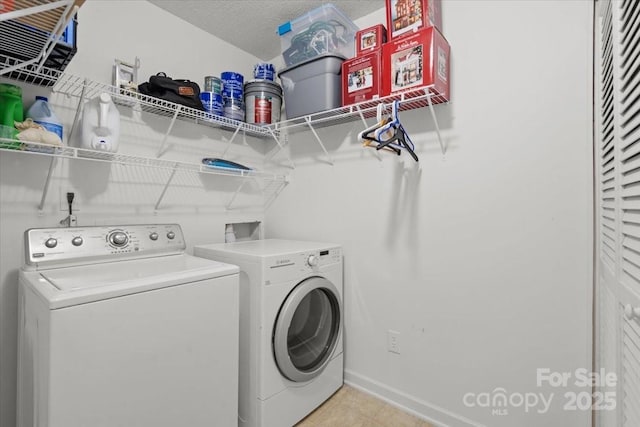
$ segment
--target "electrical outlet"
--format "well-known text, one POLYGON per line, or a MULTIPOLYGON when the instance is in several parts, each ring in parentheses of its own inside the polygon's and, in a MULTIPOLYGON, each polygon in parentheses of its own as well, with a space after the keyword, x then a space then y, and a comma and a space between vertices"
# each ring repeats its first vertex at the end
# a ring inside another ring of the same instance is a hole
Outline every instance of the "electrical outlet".
POLYGON ((396 331, 390 330, 388 330, 387 337, 387 348, 389 352, 400 354, 400 345, 399 341, 400 337, 400 333, 396 331))
POLYGON ((67 193, 74 193, 74 199, 72 203, 72 209, 74 214, 80 210, 80 203, 79 196, 78 192, 72 189, 68 189, 61 188, 60 193, 60 211, 68 213, 69 208, 67 200, 67 193))

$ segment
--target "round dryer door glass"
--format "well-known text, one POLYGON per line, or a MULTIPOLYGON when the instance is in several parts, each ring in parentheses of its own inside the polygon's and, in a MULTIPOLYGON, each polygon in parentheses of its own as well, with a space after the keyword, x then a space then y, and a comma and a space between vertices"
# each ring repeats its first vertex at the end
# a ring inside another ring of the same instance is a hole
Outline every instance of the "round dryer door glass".
POLYGON ((314 277, 305 280, 296 286, 286 299, 277 318, 274 330, 274 353, 279 370, 288 379, 298 382, 308 381, 321 373, 329 361, 338 341, 340 330, 341 308, 337 290, 333 284, 324 278, 314 277))

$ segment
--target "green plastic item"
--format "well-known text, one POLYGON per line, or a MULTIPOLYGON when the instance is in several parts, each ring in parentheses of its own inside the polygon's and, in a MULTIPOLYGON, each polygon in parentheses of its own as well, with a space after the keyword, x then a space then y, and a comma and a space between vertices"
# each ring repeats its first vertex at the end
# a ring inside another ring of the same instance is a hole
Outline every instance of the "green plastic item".
MULTIPOLYGON (((9 135, 5 135, 2 131, 2 136, 6 138, 17 139, 18 132, 15 128, 14 122, 23 122, 23 116, 22 90, 19 86, 3 83, 0 86, 0 125, 10 128, 9 135)), ((18 148, 22 145, 19 143, 10 143, 2 142, 1 144, 6 148, 18 148)))

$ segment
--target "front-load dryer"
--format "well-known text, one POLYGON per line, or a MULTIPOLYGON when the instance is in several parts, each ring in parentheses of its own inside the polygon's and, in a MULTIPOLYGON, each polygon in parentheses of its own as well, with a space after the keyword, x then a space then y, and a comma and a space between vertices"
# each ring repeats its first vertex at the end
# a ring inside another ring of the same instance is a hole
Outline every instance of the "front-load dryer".
POLYGON ((291 427, 320 405, 343 385, 343 344, 342 340, 343 320, 343 281, 342 250, 339 245, 323 243, 269 239, 194 247, 194 255, 237 265, 240 269, 239 426, 264 427, 291 427))

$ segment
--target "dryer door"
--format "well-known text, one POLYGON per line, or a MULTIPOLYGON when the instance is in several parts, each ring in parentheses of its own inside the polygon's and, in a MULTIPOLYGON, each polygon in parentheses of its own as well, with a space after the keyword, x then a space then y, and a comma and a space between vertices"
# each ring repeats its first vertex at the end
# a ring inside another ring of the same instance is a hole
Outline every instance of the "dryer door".
POLYGON ((341 304, 338 291, 332 283, 323 277, 311 277, 299 283, 289 294, 282 305, 274 326, 273 341, 274 353, 277 365, 281 373, 291 381, 300 382, 311 380, 320 374, 329 362, 340 336, 341 312, 341 304))

